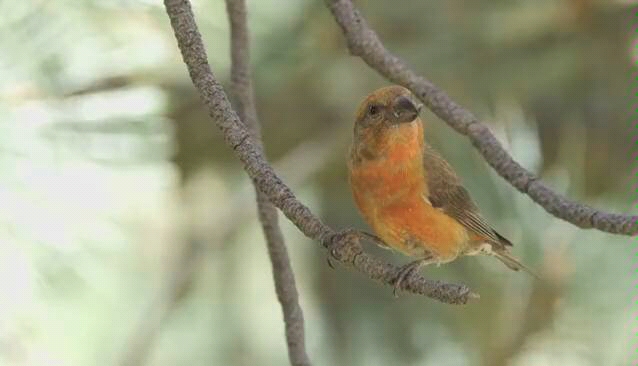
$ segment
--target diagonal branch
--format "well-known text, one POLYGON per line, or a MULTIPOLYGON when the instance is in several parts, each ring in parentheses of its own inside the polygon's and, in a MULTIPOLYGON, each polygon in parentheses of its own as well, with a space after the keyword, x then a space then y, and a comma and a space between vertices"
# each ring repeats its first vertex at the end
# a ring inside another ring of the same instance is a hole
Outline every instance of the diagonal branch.
MULTIPOLYGON (((266 195, 255 186, 259 219, 262 225, 272 266, 274 280, 277 297, 282 307, 289 360, 292 365, 310 365, 311 363, 305 348, 305 341, 303 313, 298 301, 298 293, 292 268, 282 232, 278 223, 278 215, 276 207, 271 204, 266 195)), ((247 126, 253 141, 258 147, 263 147, 260 134, 260 127, 255 104, 249 61, 249 35, 247 23, 246 5, 244 0, 226 0, 226 5, 231 31, 231 72, 232 90, 238 105, 237 110, 240 118, 247 126)))
POLYGON ((572 201, 556 193, 513 159, 489 130, 478 118, 451 99, 447 94, 425 78, 414 73, 406 63, 386 49, 375 32, 369 26, 350 0, 324 0, 344 33, 350 53, 361 58, 368 65, 386 78, 409 89, 435 114, 458 132, 468 137, 492 168, 518 190, 527 195, 551 214, 582 228, 593 228, 614 234, 631 235, 638 234, 638 216, 617 214, 601 211, 587 205, 572 201))
MULTIPOLYGON (((226 143, 233 148, 234 152, 243 165, 244 169, 255 184, 284 215, 308 237, 320 241, 322 245, 330 250, 330 255, 340 262, 354 267, 373 279, 389 285, 393 283, 397 267, 380 261, 364 253, 358 237, 347 230, 337 233, 322 222, 304 205, 298 201, 291 189, 285 185, 266 161, 261 147, 253 143, 248 131, 232 108, 224 91, 212 72, 208 63, 205 49, 188 0, 164 0, 165 7, 177 40, 178 45, 192 81, 215 124, 222 131, 226 143)), ((415 275, 401 282, 402 289, 427 296, 449 304, 466 304, 469 299, 478 297, 467 286, 428 280, 419 275, 415 275)))

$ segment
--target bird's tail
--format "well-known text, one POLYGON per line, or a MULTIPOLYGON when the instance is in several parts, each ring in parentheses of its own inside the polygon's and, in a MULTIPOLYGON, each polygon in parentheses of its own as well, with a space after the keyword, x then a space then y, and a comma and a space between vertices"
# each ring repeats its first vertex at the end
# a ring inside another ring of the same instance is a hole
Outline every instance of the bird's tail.
POLYGON ((522 263, 516 258, 510 254, 506 248, 500 249, 493 248, 492 254, 501 261, 509 268, 515 271, 523 270, 527 272, 535 278, 540 280, 541 278, 537 273, 522 263))

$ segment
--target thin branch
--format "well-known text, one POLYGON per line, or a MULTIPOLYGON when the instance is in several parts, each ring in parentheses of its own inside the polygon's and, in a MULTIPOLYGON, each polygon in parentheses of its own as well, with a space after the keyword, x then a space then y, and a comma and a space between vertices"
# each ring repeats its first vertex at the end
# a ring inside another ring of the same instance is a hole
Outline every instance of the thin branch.
MULTIPOLYGON (((283 234, 279 226, 277 209, 270 202, 266 196, 255 186, 259 219, 262 225, 272 266, 274 280, 277 297, 282 307, 289 360, 292 365, 310 365, 311 363, 305 348, 305 341, 303 313, 298 300, 298 293, 295 282, 294 274, 290 261, 283 234)), ((250 45, 245 0, 226 0, 226 5, 231 31, 231 72, 232 90, 237 100, 239 117, 247 125, 253 141, 258 147, 263 147, 260 131, 260 127, 255 104, 249 61, 249 49, 250 45)))
POLYGON ((593 228, 610 233, 628 235, 638 234, 638 216, 617 214, 601 211, 587 205, 572 201, 555 192, 515 161, 504 149, 485 124, 470 112, 452 100, 447 94, 425 78, 414 73, 406 63, 386 49, 375 32, 368 25, 363 17, 350 0, 324 0, 344 33, 350 53, 361 58, 368 65, 389 80, 409 89, 435 114, 458 132, 468 137, 492 168, 518 190, 527 195, 551 214, 582 228, 593 228))
MULTIPOLYGON (((342 263, 353 266, 373 279, 389 285, 393 284, 397 267, 377 260, 363 252, 358 236, 349 231, 336 232, 319 220, 306 206, 299 202, 289 187, 285 185, 266 161, 262 149, 253 143, 248 131, 231 107, 227 97, 211 70, 207 60, 207 55, 188 0, 164 0, 165 7, 177 40, 178 45, 192 81, 206 107, 217 126, 223 133, 226 143, 233 148, 234 152, 243 165, 245 170, 255 184, 284 215, 308 237, 320 241, 323 246, 329 249, 331 256, 342 263)), ((471 298, 477 297, 467 286, 427 280, 418 274, 401 283, 402 289, 413 293, 425 295, 443 302, 453 304, 465 304, 471 298)))

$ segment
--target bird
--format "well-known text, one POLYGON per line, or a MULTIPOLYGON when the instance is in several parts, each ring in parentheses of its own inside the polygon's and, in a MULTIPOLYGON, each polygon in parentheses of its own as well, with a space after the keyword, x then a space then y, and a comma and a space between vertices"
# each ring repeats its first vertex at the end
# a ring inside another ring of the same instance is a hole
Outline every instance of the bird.
POLYGON ((404 280, 426 265, 448 263, 462 256, 469 256, 481 254, 494 256, 514 271, 523 270, 538 278, 536 274, 511 254, 513 244, 493 228, 481 214, 477 205, 450 164, 432 147, 424 140, 424 125, 419 115, 423 106, 408 89, 398 85, 392 85, 375 90, 360 103, 356 111, 353 138, 347 158, 348 178, 355 204, 365 221, 375 232, 376 243, 417 259, 399 268, 394 279, 394 295, 404 280))

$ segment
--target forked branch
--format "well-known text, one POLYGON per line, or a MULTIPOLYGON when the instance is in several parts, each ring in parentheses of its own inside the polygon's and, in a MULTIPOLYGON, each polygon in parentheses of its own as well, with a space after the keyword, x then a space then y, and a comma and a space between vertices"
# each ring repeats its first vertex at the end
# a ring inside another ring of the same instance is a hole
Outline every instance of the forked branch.
MULTIPOLYGON (((292 191, 276 174, 265 158, 261 146, 255 144, 251 138, 249 131, 232 108, 224 91, 211 70, 201 36, 196 24, 189 0, 163 0, 180 50, 192 81, 215 124, 222 131, 226 143, 230 146, 257 188, 296 226, 308 237, 320 241, 323 246, 329 249, 330 255, 340 262, 352 266, 375 280, 392 285, 395 278, 397 267, 380 261, 363 252, 358 235, 350 230, 336 232, 324 224, 304 205, 298 200, 292 191)), ((443 302, 453 304, 465 304, 469 299, 478 297, 467 286, 428 280, 419 275, 415 275, 402 282, 401 288, 413 293, 425 295, 443 302)))

